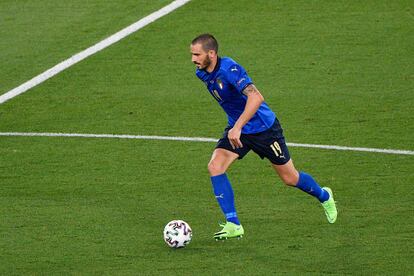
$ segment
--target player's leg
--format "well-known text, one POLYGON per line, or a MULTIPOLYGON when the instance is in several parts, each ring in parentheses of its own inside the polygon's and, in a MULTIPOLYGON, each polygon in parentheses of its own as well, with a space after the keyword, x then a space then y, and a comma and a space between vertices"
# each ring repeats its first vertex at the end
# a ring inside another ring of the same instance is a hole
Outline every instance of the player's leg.
POLYGON ((224 174, 230 166, 239 156, 237 153, 221 148, 216 148, 213 153, 209 163, 208 166, 208 170, 211 177, 213 177, 219 175, 224 174))
POLYGON ((303 172, 298 172, 294 166, 293 161, 290 159, 288 162, 282 165, 272 164, 272 166, 275 170, 283 182, 287 185, 296 187, 305 192, 317 198, 320 202, 324 202, 329 198, 329 194, 320 187, 318 183, 314 180, 312 176, 303 172))
POLYGON ((323 207, 325 211, 327 218, 330 223, 336 222, 337 212, 331 189, 326 187, 322 188, 314 179, 312 176, 304 172, 298 172, 294 166, 293 161, 290 159, 288 162, 282 165, 272 164, 273 167, 276 171, 279 176, 286 185, 293 186, 313 196, 319 200, 323 207))
POLYGON ((257 135, 251 137, 249 142, 252 149, 263 158, 269 159, 277 173, 285 184, 295 187, 313 196, 319 200, 324 208, 329 222, 332 223, 336 220, 337 213, 331 190, 328 188, 321 188, 311 175, 297 171, 290 157, 289 151, 284 138, 283 131, 277 119, 273 126, 267 130, 257 135))
POLYGON ((208 169, 209 171, 214 193, 220 207, 227 221, 229 221, 238 225, 240 224, 237 214, 234 201, 234 195, 232 187, 230 182, 227 176, 226 172, 229 167, 239 156, 238 154, 222 148, 216 148, 213 153, 210 161, 208 165, 208 169))
POLYGON ((282 181, 287 185, 290 186, 294 186, 298 183, 299 177, 299 173, 296 169, 293 164, 293 162, 290 158, 290 160, 284 164, 279 165, 272 163, 271 163, 273 168, 274 168, 277 173, 282 181))
POLYGON ((209 171, 214 193, 218 203, 226 219, 226 223, 221 225, 222 229, 213 235, 216 240, 225 240, 223 239, 242 237, 244 234, 244 230, 239 221, 236 210, 233 190, 230 182, 226 174, 226 172, 230 165, 238 158, 242 158, 250 150, 247 146, 237 149, 232 148, 227 138, 227 133, 225 132, 224 136, 219 141, 212 155, 212 157, 208 165, 208 169, 209 171))
POLYGON ((222 229, 213 235, 216 240, 223 240, 229 238, 241 237, 244 233, 244 230, 239 221, 236 210, 233 190, 230 182, 225 172, 226 172, 229 167, 239 156, 237 153, 221 148, 216 148, 208 165, 208 168, 210 175, 214 193, 218 203, 226 219, 226 223, 221 225, 222 229))

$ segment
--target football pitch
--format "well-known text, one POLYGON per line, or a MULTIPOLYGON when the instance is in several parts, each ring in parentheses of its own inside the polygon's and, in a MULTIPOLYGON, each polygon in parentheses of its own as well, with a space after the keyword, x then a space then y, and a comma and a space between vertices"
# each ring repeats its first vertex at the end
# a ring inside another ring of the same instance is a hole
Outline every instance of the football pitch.
MULTIPOLYGON (((284 186, 268 163, 252 153, 234 164, 228 172, 235 194, 237 210, 246 232, 244 239, 216 242, 212 237, 223 218, 213 194, 207 167, 215 142, 205 142, 138 139, 30 136, 0 136, 0 275, 47 275, 51 274, 102 275, 239 275, 306 274, 410 275, 414 270, 414 199, 412 186, 414 182, 414 155, 332 150, 314 148, 290 147, 290 153, 297 168, 314 175, 318 182, 333 189, 339 212, 337 223, 328 225, 320 203, 297 189, 284 186), (193 229, 193 239, 185 249, 168 249, 161 236, 166 223, 174 219, 186 220, 193 229)), ((199 33, 212 32, 220 42, 219 55, 231 57, 243 65, 282 123, 287 142, 414 151, 414 5, 412 1, 351 1, 193 0, 188 3, 109 47, 91 56, 22 94, 0 105, 0 132, 104 134, 219 138, 227 124, 225 114, 196 77, 189 50, 190 41, 199 33)), ((0 96, 72 56, 172 2, 168 0, 80 1, 22 1, 2 0, 0 6, 0 96)))

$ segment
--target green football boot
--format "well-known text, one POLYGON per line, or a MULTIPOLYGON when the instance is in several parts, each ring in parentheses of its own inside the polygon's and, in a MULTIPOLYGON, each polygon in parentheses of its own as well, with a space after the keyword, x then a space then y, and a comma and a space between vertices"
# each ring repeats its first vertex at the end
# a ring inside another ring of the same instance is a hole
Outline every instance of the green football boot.
POLYGON ((244 229, 243 229, 242 225, 238 225, 231 222, 227 222, 224 224, 220 224, 221 227, 223 227, 222 230, 214 234, 214 239, 219 240, 224 240, 232 238, 241 238, 244 234, 244 229))
POLYGON ((323 207, 329 223, 333 224, 336 221, 337 217, 337 210, 335 202, 333 196, 332 190, 328 187, 323 187, 323 189, 329 193, 329 199, 322 203, 321 203, 323 207))

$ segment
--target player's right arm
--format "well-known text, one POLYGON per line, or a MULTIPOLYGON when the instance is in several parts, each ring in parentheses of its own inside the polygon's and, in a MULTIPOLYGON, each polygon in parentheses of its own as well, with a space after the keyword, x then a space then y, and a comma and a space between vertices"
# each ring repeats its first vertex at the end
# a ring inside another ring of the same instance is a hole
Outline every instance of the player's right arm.
POLYGON ((250 84, 245 88, 243 89, 242 93, 247 96, 247 100, 245 108, 243 112, 240 116, 238 120, 236 121, 235 126, 236 127, 241 129, 246 124, 247 124, 257 111, 262 103, 264 102, 264 98, 262 95, 255 86, 254 84, 250 84))
POLYGON ((264 98, 262 95, 254 85, 255 84, 249 84, 243 89, 242 93, 247 96, 247 100, 245 108, 243 112, 238 119, 232 129, 229 130, 228 134, 228 138, 233 148, 238 148, 243 147, 240 139, 242 127, 247 124, 257 111, 262 103, 264 102, 264 98))

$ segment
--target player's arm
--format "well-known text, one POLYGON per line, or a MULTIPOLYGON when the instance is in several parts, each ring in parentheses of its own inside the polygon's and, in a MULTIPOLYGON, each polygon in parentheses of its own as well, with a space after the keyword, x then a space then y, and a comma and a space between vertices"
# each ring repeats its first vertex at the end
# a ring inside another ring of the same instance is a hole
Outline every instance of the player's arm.
POLYGON ((262 95, 258 90, 253 84, 249 84, 242 92, 243 94, 247 96, 247 102, 244 111, 236 122, 234 126, 235 127, 239 128, 241 130, 245 124, 247 124, 257 111, 262 103, 264 102, 264 99, 262 95))
POLYGON ((262 95, 258 90, 253 84, 249 84, 242 92, 243 94, 247 96, 247 100, 245 108, 243 112, 239 118, 236 122, 234 126, 228 133, 228 138, 233 148, 239 148, 243 146, 240 140, 241 132, 244 125, 247 124, 257 111, 262 103, 265 101, 262 95))

